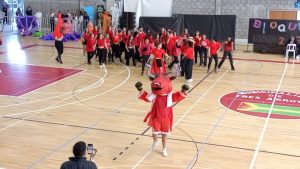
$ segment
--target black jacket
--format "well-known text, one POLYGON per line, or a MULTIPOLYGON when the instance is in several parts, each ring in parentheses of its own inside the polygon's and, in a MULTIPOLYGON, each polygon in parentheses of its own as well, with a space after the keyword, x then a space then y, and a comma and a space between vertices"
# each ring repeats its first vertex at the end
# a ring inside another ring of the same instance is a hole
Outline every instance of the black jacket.
POLYGON ((97 167, 95 163, 90 161, 87 161, 85 157, 79 158, 74 157, 70 157, 69 159, 70 160, 65 162, 61 165, 60 169, 97 169, 97 167))

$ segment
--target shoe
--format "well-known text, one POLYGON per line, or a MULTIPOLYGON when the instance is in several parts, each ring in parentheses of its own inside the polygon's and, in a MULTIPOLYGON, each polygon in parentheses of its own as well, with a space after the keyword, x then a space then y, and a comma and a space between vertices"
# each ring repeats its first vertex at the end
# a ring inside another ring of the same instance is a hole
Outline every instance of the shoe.
POLYGON ((91 61, 88 61, 89 66, 91 63, 91 61))
POLYGON ((166 157, 168 156, 168 153, 166 148, 163 148, 162 153, 163 156, 166 157))
POLYGON ((209 70, 207 70, 207 73, 209 73, 209 70))
POLYGON ((234 67, 233 69, 230 70, 235 71, 234 67))
POLYGON ((154 140, 151 148, 152 148, 153 151, 158 144, 158 140, 155 141, 154 140))
POLYGON ((144 74, 144 72, 141 72, 141 76, 145 75, 144 74))
POLYGON ((57 56, 55 60, 58 62, 59 62, 59 60, 57 56))
POLYGON ((59 63, 62 64, 64 63, 60 60, 59 63))
POLYGON ((187 79, 186 82, 189 83, 193 82, 193 79, 187 79))
POLYGON ((101 65, 98 67, 101 69, 104 67, 101 65))
POLYGON ((102 65, 104 69, 106 67, 104 63, 103 65, 102 65))
POLYGON ((217 70, 215 68, 214 73, 217 73, 217 70))

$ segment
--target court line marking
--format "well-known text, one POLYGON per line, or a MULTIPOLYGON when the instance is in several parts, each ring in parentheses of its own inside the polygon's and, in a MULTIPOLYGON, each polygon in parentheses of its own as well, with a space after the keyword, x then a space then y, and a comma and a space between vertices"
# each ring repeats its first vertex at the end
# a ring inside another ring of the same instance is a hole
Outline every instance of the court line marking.
MULTIPOLYGON (((63 96, 70 94, 74 93, 73 92, 72 90, 70 93, 60 95, 46 98, 44 99, 40 99, 27 102, 20 103, 18 104, 14 104, 2 106, 0 106, 0 108, 3 107, 8 107, 20 105, 32 103, 48 100, 49 100, 63 96)), ((100 76, 92 75, 94 74, 88 74, 99 78, 100 80, 99 80, 92 84, 88 86, 86 86, 75 91, 74 92, 82 91, 84 88, 88 88, 87 90, 93 89, 100 86, 102 84, 99 84, 98 83, 101 81, 102 81, 100 76), (97 84, 99 85, 96 86, 94 87, 91 86, 95 86, 93 85, 97 84)), ((0 117, 7 116, 11 116, 30 113, 33 111, 29 111, 29 112, 16 113, 14 114, 0 115, 0 117)), ((124 70, 110 77, 106 78, 103 79, 106 80, 107 80, 112 78, 126 71, 124 70)), ((39 111, 37 110, 32 110, 35 111, 39 111)))
POLYGON ((276 101, 276 99, 278 96, 279 91, 281 88, 283 80, 287 70, 288 64, 287 62, 285 65, 285 68, 282 74, 281 78, 277 87, 276 91, 272 104, 268 113, 268 115, 265 121, 261 134, 256 147, 255 150, 255 151, 250 164, 249 169, 253 169, 257 158, 258 153, 260 148, 266 131, 270 118, 272 112, 276 101))
MULTIPOLYGON (((42 157, 29 166, 28 168, 32 168, 46 159, 50 156, 55 153, 62 148, 74 140, 78 138, 82 135, 89 131, 91 128, 97 125, 108 117, 113 116, 119 112, 117 109, 115 112, 113 112, 107 111, 107 114, 103 117, 101 118, 89 127, 80 132, 76 135, 70 139, 69 139, 64 143, 59 146, 46 155, 42 157)), ((126 83, 129 79, 131 77, 131 73, 129 69, 125 66, 126 67, 128 71, 128 75, 126 79, 121 83, 122 85, 126 83)), ((120 109, 120 108, 128 105, 127 102, 125 102, 119 106, 118 109, 120 109)), ((127 100, 131 100, 136 97, 130 96, 129 99, 125 99, 127 100)), ((113 90, 116 90, 118 88, 113 88, 113 90)), ((105 92, 112 90, 110 89, 105 92)), ((124 66, 123 63, 122 65, 124 66)))
MULTIPOLYGON (((38 123, 53 125, 65 126, 73 128, 80 128, 84 129, 89 128, 90 130, 107 132, 114 133, 130 135, 147 137, 152 138, 152 136, 150 135, 140 135, 139 133, 135 133, 122 131, 116 130, 112 130, 100 128, 92 128, 85 126, 81 126, 69 124, 59 123, 53 122, 49 122, 37 120, 31 120, 30 119, 26 120, 26 121, 38 123)), ((211 146, 222 147, 226 148, 243 150, 248 151, 252 151, 254 152, 255 150, 250 148, 240 147, 235 146, 225 145, 214 143, 206 143, 206 145, 211 146)), ((274 152, 270 151, 262 150, 261 153, 275 154, 278 155, 294 157, 300 157, 300 155, 290 154, 282 153, 278 152, 274 152)), ((168 139, 170 140, 182 142, 187 142, 191 143, 193 141, 178 138, 174 138, 170 137, 168 139)), ((196 141, 197 144, 205 144, 204 142, 200 142, 196 141)), ((4 118, 17 119, 21 119, 19 118, 14 118, 6 117, 4 118)))
MULTIPOLYGON (((32 114, 24 118, 23 118, 20 120, 5 127, 1 129, 0 128, 0 132, 1 132, 9 128, 17 125, 18 124, 19 124, 25 120, 30 118, 31 117, 32 117, 46 110, 53 109, 54 106, 70 98, 72 98, 72 94, 71 96, 69 96, 63 99, 58 102, 55 103, 51 105, 46 108, 45 108, 38 110, 34 110, 32 114)), ((104 77, 106 77, 107 73, 107 71, 105 71, 105 73, 104 77)), ((102 78, 102 83, 104 83, 104 81, 102 78)), ((80 91, 79 93, 81 93, 80 91)))
MULTIPOLYGON (((24 112, 19 113, 4 115, 0 115, 0 117, 13 116, 32 113, 39 111, 44 109, 37 109, 39 110, 35 110, 24 112)), ((51 109, 57 108, 73 104, 77 103, 81 103, 79 101, 76 101, 68 103, 61 105, 52 107, 51 109)), ((80 100, 83 101, 84 101, 92 99, 92 98, 100 96, 106 94, 105 92, 103 93, 101 93, 87 98, 80 100)), ((110 77, 109 77, 103 80, 108 80, 124 72, 125 71, 121 71, 121 73, 119 73, 110 77)), ((123 84, 119 85, 116 87, 114 88, 117 88, 121 86, 123 84)), ((69 97, 69 98, 74 96, 72 95, 70 96, 69 97)), ((101 85, 103 84, 99 84, 98 87, 101 85)))
MULTIPOLYGON (((194 104, 190 106, 188 110, 181 116, 173 126, 175 128, 179 122, 181 122, 192 109, 205 97, 203 96, 206 96, 209 92, 218 82, 221 79, 225 76, 230 69, 226 69, 228 70, 216 80, 210 87, 210 88, 207 89, 206 92, 201 95, 198 100, 197 99, 195 103, 194 101, 194 104)), ((143 161, 152 151, 151 147, 142 157, 132 168, 133 169, 137 168, 143 161)), ((160 139, 159 142, 157 143, 160 143, 160 139)))
MULTIPOLYGON (((46 108, 45 108, 38 110, 31 111, 27 112, 23 112, 23 114, 29 113, 33 113, 25 118, 4 128, 0 129, 0 133, 1 132, 11 127, 16 125, 29 118, 35 116, 35 115, 40 113, 46 110, 54 109, 59 107, 63 107, 64 106, 74 104, 79 102, 77 101, 72 102, 57 106, 54 105, 56 105, 63 101, 72 97, 74 96, 72 95, 68 97, 46 108)), ((130 72, 129 68, 122 64, 122 65, 126 67, 127 71, 129 72, 128 75, 124 81, 118 85, 111 89, 99 94, 80 100, 83 101, 89 100, 96 97, 103 95, 112 91, 118 88, 124 84, 129 80, 130 76, 130 72)), ((108 71, 106 71, 105 75, 106 77, 107 72, 108 71)), ((106 80, 103 80, 103 84, 104 82, 106 80)), ((80 91, 79 93, 81 93, 80 91)), ((105 69, 106 70, 106 67, 105 69)))
MULTIPOLYGON (((64 94, 63 94, 51 97, 45 98, 46 99, 41 99, 25 102, 20 103, 12 104, 1 106, 0 107, 0 108, 11 107, 27 104, 38 102, 42 101, 49 100, 63 96, 70 94, 72 94, 72 91, 64 94)), ((101 82, 99 81, 102 81, 102 78, 99 76, 91 74, 85 73, 84 74, 92 76, 97 77, 99 80, 94 83, 93 83, 90 85, 80 88, 82 89, 75 90, 77 91, 75 92, 80 91, 85 88, 90 88, 90 86, 92 86, 101 82)), ((6 116, 4 115, 0 115, 0 117, 2 116, 6 116)), ((71 76, 77 75, 75 74, 71 76)), ((10 114, 8 115, 12 115, 14 114, 10 114)), ((16 115, 18 115, 17 113, 16 115)))

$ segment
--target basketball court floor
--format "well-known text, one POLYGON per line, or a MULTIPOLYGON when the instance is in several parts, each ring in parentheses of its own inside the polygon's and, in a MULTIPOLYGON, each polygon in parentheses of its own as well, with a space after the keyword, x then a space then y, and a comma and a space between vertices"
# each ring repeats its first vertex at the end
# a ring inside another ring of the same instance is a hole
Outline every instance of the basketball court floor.
MULTIPOLYGON (((174 106, 174 126, 173 131, 168 140, 168 157, 162 157, 160 143, 152 152, 151 147, 152 142, 151 131, 142 120, 152 105, 137 99, 138 93, 133 85, 140 80, 144 85, 144 89, 150 90, 150 82, 147 77, 140 75, 141 67, 127 67, 120 63, 107 65, 106 69, 100 69, 96 61, 91 65, 86 65, 86 60, 83 56, 80 43, 69 42, 65 43, 64 64, 55 63, 56 51, 53 46, 54 42, 46 42, 29 37, 19 37, 15 35, 4 36, 4 44, 0 48, 0 155, 0 168, 11 169, 22 169, 26 168, 47 169, 57 168, 72 155, 72 147, 78 140, 93 144, 98 151, 95 158, 98 168, 133 168, 148 169, 160 168, 164 169, 181 168, 222 169, 300 169, 300 61, 285 63, 283 57, 278 55, 247 53, 237 50, 234 55, 236 71, 231 71, 228 60, 217 74, 211 72, 206 74, 206 69, 195 64, 190 92, 187 98, 174 106)), ((178 77, 173 83, 174 90, 180 90, 181 86, 185 82, 182 77, 178 77)))

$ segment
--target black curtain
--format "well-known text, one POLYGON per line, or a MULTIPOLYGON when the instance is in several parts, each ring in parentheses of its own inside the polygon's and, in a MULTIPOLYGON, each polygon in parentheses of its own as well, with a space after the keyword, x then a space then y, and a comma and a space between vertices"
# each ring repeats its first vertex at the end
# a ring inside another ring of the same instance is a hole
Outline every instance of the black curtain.
POLYGON ((177 32, 177 33, 181 33, 182 32, 183 20, 183 16, 176 16, 174 17, 140 17, 139 22, 140 27, 143 27, 145 31, 146 30, 150 30, 152 32, 156 33, 160 32, 161 28, 163 27, 166 29, 170 29, 177 32))
POLYGON ((220 40, 224 41, 225 40, 230 36, 233 40, 235 39, 235 35, 236 17, 235 15, 184 15, 184 27, 188 29, 192 37, 198 30, 200 34, 204 34, 208 37, 207 38, 211 39, 215 37, 220 40))
POLYGON ((168 29, 175 30, 179 34, 183 34, 184 28, 188 29, 191 36, 194 36, 195 32, 198 31, 202 34, 206 34, 209 39, 215 37, 222 41, 226 40, 230 36, 234 41, 235 37, 236 15, 177 15, 173 17, 140 17, 140 25, 146 29, 148 29, 153 32, 159 32, 162 27, 168 29))

